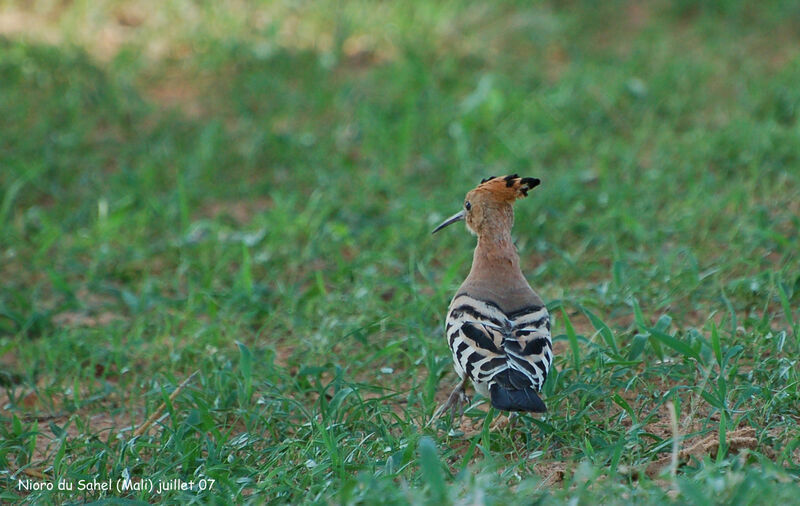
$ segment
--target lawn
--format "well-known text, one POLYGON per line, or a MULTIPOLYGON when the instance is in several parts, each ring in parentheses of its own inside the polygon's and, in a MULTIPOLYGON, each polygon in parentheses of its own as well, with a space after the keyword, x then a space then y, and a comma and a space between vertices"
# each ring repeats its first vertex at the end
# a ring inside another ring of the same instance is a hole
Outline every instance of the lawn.
POLYGON ((92 2, 0 2, 0 502, 57 503, 123 497, 135 502, 477 504, 583 503, 778 504, 797 501, 800 467, 800 8, 793 2, 720 1, 382 2, 347 1, 249 2, 100 0, 92 2), (475 239, 460 226, 429 234, 483 177, 513 173, 542 179, 542 184, 517 204, 513 233, 527 278, 551 308, 556 359, 543 393, 550 411, 489 430, 499 416, 478 396, 462 420, 427 421, 457 382, 443 330, 447 304, 469 269, 475 239))

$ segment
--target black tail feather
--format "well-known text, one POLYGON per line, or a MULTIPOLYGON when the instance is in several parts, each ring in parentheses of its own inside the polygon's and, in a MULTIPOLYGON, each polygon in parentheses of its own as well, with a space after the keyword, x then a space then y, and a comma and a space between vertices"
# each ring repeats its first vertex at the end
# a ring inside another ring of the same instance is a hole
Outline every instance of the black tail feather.
POLYGON ((495 383, 490 386, 491 402, 492 406, 499 410, 508 411, 525 411, 530 412, 543 413, 547 411, 546 405, 533 389, 529 388, 519 389, 507 389, 495 383))

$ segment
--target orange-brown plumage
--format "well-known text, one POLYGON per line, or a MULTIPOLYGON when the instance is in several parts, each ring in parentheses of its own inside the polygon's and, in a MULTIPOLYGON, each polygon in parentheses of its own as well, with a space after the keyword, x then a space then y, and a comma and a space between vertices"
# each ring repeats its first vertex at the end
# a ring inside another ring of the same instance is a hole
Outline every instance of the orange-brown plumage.
POLYGON ((501 177, 493 177, 485 179, 474 189, 468 193, 468 197, 477 195, 481 195, 496 202, 501 202, 512 203, 519 198, 527 196, 528 191, 539 184, 540 180, 536 178, 520 178, 517 174, 501 177))
POLYGON ((465 201, 466 221, 470 230, 480 236, 484 234, 493 236, 501 233, 505 230, 510 231, 513 224, 513 211, 512 204, 519 198, 526 196, 529 190, 539 184, 539 180, 535 178, 521 178, 515 174, 507 176, 486 179, 478 186, 467 194, 465 201))

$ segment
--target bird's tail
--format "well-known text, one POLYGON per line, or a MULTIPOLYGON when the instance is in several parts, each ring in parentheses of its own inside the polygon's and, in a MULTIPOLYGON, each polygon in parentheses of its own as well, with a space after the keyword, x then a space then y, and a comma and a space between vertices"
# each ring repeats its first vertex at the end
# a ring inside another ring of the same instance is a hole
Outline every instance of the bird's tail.
POLYGON ((532 388, 528 387, 521 389, 511 389, 505 388, 495 382, 490 387, 490 396, 492 406, 499 410, 510 411, 525 411, 530 412, 543 413, 547 411, 545 403, 532 388))

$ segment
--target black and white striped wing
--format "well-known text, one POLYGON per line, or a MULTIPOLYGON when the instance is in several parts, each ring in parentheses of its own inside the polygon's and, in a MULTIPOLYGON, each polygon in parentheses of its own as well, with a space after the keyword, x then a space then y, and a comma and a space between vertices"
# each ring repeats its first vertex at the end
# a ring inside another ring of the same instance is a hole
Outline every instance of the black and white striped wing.
POLYGON ((461 379, 468 378, 474 381, 480 390, 484 390, 481 385, 487 383, 494 375, 508 367, 508 359, 502 345, 509 334, 511 328, 507 318, 499 308, 493 304, 475 299, 465 294, 459 294, 453 300, 446 324, 446 330, 456 369, 461 379))
POLYGON ((524 374, 535 391, 540 391, 545 381, 553 359, 549 314, 544 306, 532 306, 514 312, 508 317, 513 323, 510 337, 503 342, 503 348, 509 359, 509 367, 524 374))
POLYGON ((459 294, 453 300, 446 324, 446 330, 456 369, 460 377, 472 379, 478 391, 486 396, 491 383, 498 382, 503 388, 520 390, 524 389, 541 390, 553 359, 549 315, 545 306, 530 306, 507 315, 495 304, 475 299, 465 294, 459 294))

